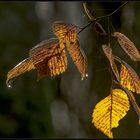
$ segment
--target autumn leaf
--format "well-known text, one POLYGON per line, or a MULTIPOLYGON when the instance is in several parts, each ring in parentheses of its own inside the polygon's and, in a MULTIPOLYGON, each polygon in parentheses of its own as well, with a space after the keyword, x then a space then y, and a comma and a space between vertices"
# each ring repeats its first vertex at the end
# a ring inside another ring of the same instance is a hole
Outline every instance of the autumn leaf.
POLYGON ((32 69, 36 69, 38 74, 37 76, 37 80, 39 80, 45 76, 54 76, 58 75, 62 73, 66 70, 67 66, 67 59, 64 48, 65 47, 64 44, 59 44, 59 40, 55 38, 54 38, 47 40, 43 41, 35 46, 35 47, 31 49, 29 54, 29 58, 28 58, 21 62, 11 70, 8 72, 7 77, 7 84, 10 82, 8 81, 22 74, 27 71, 29 71, 32 69))
POLYGON ((86 56, 84 52, 80 46, 78 39, 78 31, 79 27, 73 24, 66 23, 62 22, 54 22, 53 27, 54 34, 58 37, 60 43, 65 43, 66 45, 66 47, 73 60, 75 65, 76 65, 78 69, 81 74, 82 79, 83 81, 84 77, 87 77, 88 76, 87 71, 87 60, 86 56))
MULTIPOLYGON (((106 35, 106 33, 104 29, 100 23, 96 21, 94 24, 94 28, 95 32, 101 35, 106 35)), ((91 21, 95 20, 97 18, 93 17, 93 16, 89 9, 88 10, 87 5, 85 1, 83 4, 83 5, 85 12, 88 17, 91 21)))
POLYGON ((123 49, 129 56, 132 60, 136 61, 140 61, 140 53, 139 52, 132 41, 128 40, 130 39, 128 38, 123 34, 119 32, 114 32, 112 36, 113 36, 117 38, 120 45, 123 49))
POLYGON ((26 58, 28 59, 25 59, 18 64, 12 69, 7 73, 7 78, 6 83, 8 87, 11 87, 11 82, 14 80, 12 79, 24 73, 33 69, 35 69, 35 68, 32 62, 31 58, 26 58))
POLYGON ((115 64, 113 56, 111 46, 110 48, 110 43, 107 47, 107 45, 102 45, 102 48, 110 63, 112 70, 116 77, 119 82, 119 74, 116 64, 115 64))
POLYGON ((110 95, 105 98, 98 103, 96 105, 92 115, 92 122, 97 129, 98 129, 110 138, 113 138, 112 128, 115 128, 119 126, 119 121, 126 115, 128 111, 130 106, 129 101, 127 95, 123 90, 119 89, 113 89, 110 95))
POLYGON ((84 77, 87 77, 88 76, 87 72, 87 68, 88 64, 87 58, 84 52, 80 46, 78 39, 76 42, 67 44, 67 49, 73 60, 73 61, 77 67, 80 73, 81 73, 81 77, 83 78, 81 78, 83 81, 84 77))
POLYGON ((70 23, 66 23, 61 21, 57 21, 55 22, 54 22, 52 27, 53 29, 54 34, 59 38, 60 42, 67 43, 75 42, 77 39, 77 35, 79 30, 80 32, 80 28, 79 27, 75 25, 70 23))
POLYGON ((63 44, 59 44, 59 40, 55 38, 51 38, 53 39, 46 40, 42 42, 33 48, 31 49, 29 54, 32 59, 33 63, 37 70, 38 74, 38 80, 39 80, 45 76, 54 76, 58 75, 62 73, 66 70, 67 66, 67 59, 64 48, 65 46, 63 44))
POLYGON ((120 84, 124 87, 126 87, 133 92, 140 93, 140 80, 137 74, 129 65, 125 63, 125 65, 123 64, 121 64, 120 79, 120 84))
POLYGON ((102 26, 99 22, 95 22, 94 27, 94 29, 98 34, 103 35, 107 35, 107 34, 102 26))
POLYGON ((86 2, 83 2, 83 6, 86 14, 89 18, 91 21, 95 19, 88 8, 87 9, 87 5, 86 2))

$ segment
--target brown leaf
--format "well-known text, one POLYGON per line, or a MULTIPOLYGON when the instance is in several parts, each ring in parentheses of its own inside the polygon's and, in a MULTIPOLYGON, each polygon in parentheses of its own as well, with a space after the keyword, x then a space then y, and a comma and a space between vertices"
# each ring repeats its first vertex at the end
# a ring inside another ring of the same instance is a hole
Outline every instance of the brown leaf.
POLYGON ((12 79, 24 73, 33 69, 35 69, 35 68, 32 62, 31 58, 26 58, 28 59, 25 59, 18 64, 12 69, 8 72, 7 77, 6 83, 8 87, 11 87, 11 82, 14 80, 12 79))
POLYGON ((94 26, 94 30, 101 35, 107 35, 107 34, 100 23, 99 22, 95 22, 94 26))
POLYGON ((113 56, 111 47, 109 46, 111 45, 106 46, 108 45, 102 45, 102 48, 110 63, 112 70, 114 73, 118 81, 119 81, 119 74, 116 64, 115 64, 113 56))
POLYGON ((124 64, 121 65, 120 80, 120 84, 124 87, 126 87, 133 92, 139 93, 140 95, 140 80, 136 72, 135 72, 126 62, 124 66, 124 64))
POLYGON ((78 39, 75 43, 71 43, 67 44, 67 49, 73 60, 78 69, 82 76, 81 75, 82 79, 83 81, 83 78, 88 76, 87 71, 87 64, 88 66, 87 58, 84 52, 80 46, 78 39))
POLYGON ((115 37, 117 37, 119 43, 123 49, 129 56, 132 60, 136 61, 140 61, 140 53, 139 52, 132 41, 131 41, 123 34, 119 32, 114 32, 113 35, 115 37))
POLYGON ((85 3, 84 1, 83 5, 85 12, 89 18, 90 20, 94 20, 95 19, 87 7, 86 1, 85 3))
POLYGON ((58 75, 62 73, 66 70, 67 66, 67 59, 64 48, 65 47, 63 43, 59 44, 59 40, 53 38, 49 40, 46 40, 42 42, 30 50, 30 56, 32 59, 33 63, 37 70, 38 74, 38 80, 39 80, 45 76, 54 76, 58 75))
POLYGON ((59 38, 60 42, 66 43, 67 42, 71 43, 69 42, 75 42, 77 39, 77 34, 80 28, 77 26, 73 24, 67 23, 60 21, 56 21, 58 22, 54 22, 52 27, 53 29, 54 34, 59 38))

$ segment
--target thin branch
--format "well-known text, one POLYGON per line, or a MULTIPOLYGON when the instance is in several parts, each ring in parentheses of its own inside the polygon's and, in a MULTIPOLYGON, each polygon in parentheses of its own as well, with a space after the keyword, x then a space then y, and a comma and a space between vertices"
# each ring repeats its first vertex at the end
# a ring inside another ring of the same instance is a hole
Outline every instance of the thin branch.
POLYGON ((81 29, 78 33, 79 34, 85 29, 93 23, 93 21, 89 21, 89 23, 82 28, 81 29))
POLYGON ((111 13, 106 15, 95 18, 93 20, 89 21, 89 23, 82 28, 81 29, 78 33, 79 34, 80 33, 89 26, 93 23, 94 23, 104 18, 110 17, 114 14, 116 13, 124 6, 128 3, 128 1, 124 3, 119 7, 111 13))

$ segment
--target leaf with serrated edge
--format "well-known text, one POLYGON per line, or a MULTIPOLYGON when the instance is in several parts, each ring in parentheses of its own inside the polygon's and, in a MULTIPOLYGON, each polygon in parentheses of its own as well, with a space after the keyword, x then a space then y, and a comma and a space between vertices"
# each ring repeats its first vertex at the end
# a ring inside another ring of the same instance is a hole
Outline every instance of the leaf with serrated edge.
POLYGON ((32 59, 33 63, 37 70, 38 74, 38 80, 39 80, 45 76, 54 76, 58 75, 62 73, 66 70, 67 66, 67 59, 64 48, 65 47, 63 43, 60 44, 58 39, 54 38, 47 40, 42 42, 30 50, 30 56, 32 59))
POLYGON ((79 71, 81 74, 82 80, 85 79, 83 78, 88 76, 87 72, 87 68, 88 64, 87 58, 83 50, 80 46, 78 39, 75 43, 70 43, 68 44, 67 42, 67 49, 72 58, 74 63, 77 67, 79 71))
POLYGON ((117 37, 118 41, 120 45, 123 49, 129 56, 132 60, 136 61, 140 61, 140 53, 139 52, 132 41, 130 41, 130 39, 123 34, 119 32, 114 32, 112 36, 117 37))
POLYGON ((118 127, 119 123, 120 120, 126 115, 128 111, 130 106, 129 101, 127 95, 123 90, 119 89, 113 89, 111 95, 108 96, 99 102, 95 107, 93 111, 92 118, 92 122, 97 129, 98 129, 110 138, 113 138, 112 128, 114 128, 118 127))
POLYGON ((80 29, 79 27, 75 25, 70 23, 66 23, 62 21, 57 21, 55 22, 54 22, 52 27, 53 29, 54 34, 58 37, 60 42, 66 43, 66 42, 70 43, 71 42, 75 42, 77 40, 77 36, 78 32, 80 29))
POLYGON ((140 81, 139 77, 135 71, 127 64, 125 62, 125 66, 124 64, 121 65, 120 78, 120 83, 123 87, 127 87, 130 91, 135 92, 140 94, 140 81))

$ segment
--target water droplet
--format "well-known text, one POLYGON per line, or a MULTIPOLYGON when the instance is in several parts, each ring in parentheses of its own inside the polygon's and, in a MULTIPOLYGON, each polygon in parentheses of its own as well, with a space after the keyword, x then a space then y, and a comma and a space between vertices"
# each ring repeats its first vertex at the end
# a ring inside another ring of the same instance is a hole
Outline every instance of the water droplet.
POLYGON ((9 88, 13 87, 11 85, 12 81, 10 80, 8 81, 6 81, 7 87, 9 88))
POLYGON ((80 79, 83 80, 85 78, 83 77, 80 79))
POLYGON ((9 88, 13 87, 9 84, 9 85, 6 86, 9 88))

